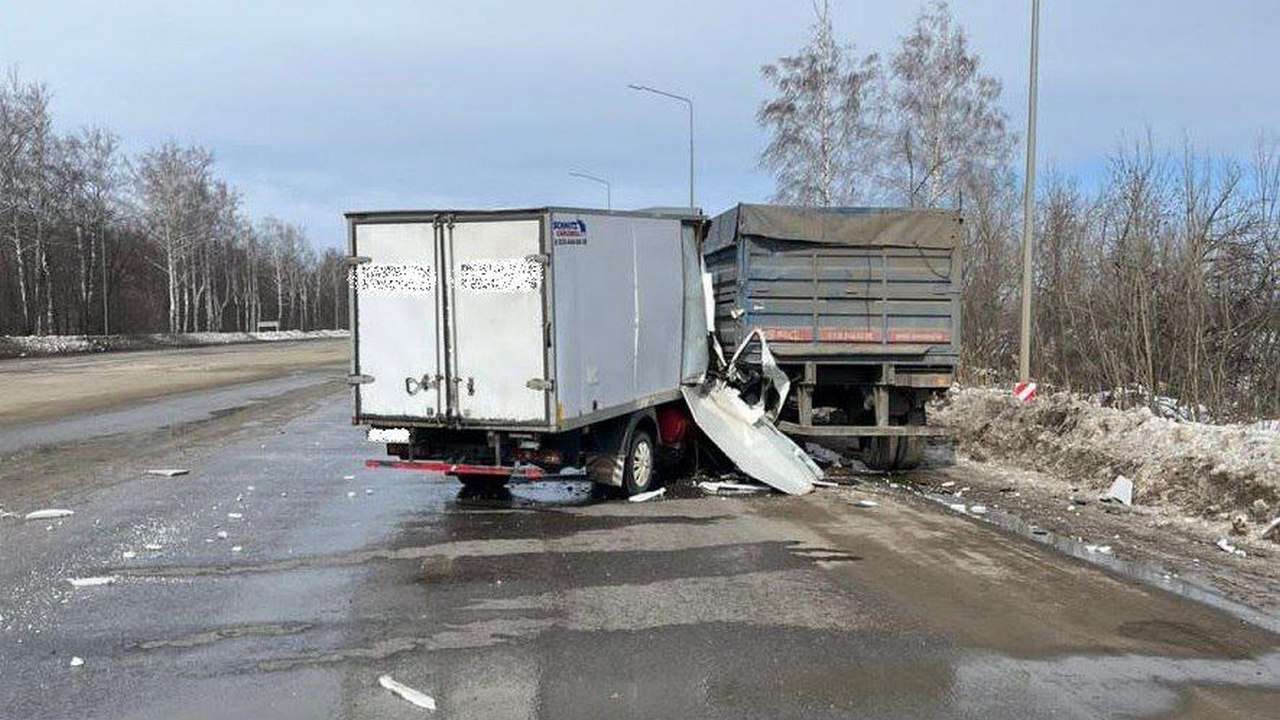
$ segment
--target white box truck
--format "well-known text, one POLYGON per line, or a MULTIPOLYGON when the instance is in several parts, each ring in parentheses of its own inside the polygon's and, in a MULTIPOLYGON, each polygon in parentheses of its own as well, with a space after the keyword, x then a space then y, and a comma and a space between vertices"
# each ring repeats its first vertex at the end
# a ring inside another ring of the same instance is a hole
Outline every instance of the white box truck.
POLYGON ((653 486, 660 461, 679 455, 691 440, 692 423, 680 387, 701 380, 708 366, 708 333, 699 254, 705 217, 687 212, 649 211, 623 212, 550 207, 499 211, 389 211, 348 213, 351 272, 353 423, 369 426, 369 438, 383 441, 394 460, 369 461, 376 465, 440 471, 473 486, 504 483, 514 476, 534 477, 572 467, 586 467, 592 479, 637 494, 653 486))

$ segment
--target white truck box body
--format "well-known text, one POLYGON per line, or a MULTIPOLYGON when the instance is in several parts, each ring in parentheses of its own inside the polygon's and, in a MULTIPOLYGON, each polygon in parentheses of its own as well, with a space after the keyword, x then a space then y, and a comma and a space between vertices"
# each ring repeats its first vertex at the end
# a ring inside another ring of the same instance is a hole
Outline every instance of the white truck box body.
POLYGON ((499 429, 566 430, 678 397, 683 379, 696 379, 706 366, 706 324, 703 316, 697 217, 543 207, 533 210, 376 212, 348 214, 352 258, 352 332, 356 422, 384 426, 440 426, 499 429))

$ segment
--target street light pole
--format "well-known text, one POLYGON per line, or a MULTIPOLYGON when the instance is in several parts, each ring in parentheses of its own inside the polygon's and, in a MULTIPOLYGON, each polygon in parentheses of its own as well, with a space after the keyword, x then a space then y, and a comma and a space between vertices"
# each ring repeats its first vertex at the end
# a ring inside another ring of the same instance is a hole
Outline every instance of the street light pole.
POLYGON ((1023 267, 1021 309, 1021 328, 1019 362, 1020 380, 1030 380, 1031 316, 1032 300, 1034 221, 1036 124, 1037 102, 1038 52, 1039 22, 1039 0, 1032 0, 1030 59, 1030 78, 1028 108, 1028 124, 1026 158, 1026 172, 1023 201, 1023 267))
POLYGON ((694 110, 693 101, 687 97, 643 85, 629 84, 628 87, 634 90, 648 92, 656 94, 680 101, 686 104, 688 109, 689 141, 689 205, 691 209, 696 207, 694 191, 695 184, 694 165, 695 150, 694 141, 694 110))
POLYGON ((589 174, 574 171, 570 171, 568 175, 575 177, 593 181, 604 185, 606 190, 606 209, 611 210, 611 183, 606 179, 594 176, 589 174))

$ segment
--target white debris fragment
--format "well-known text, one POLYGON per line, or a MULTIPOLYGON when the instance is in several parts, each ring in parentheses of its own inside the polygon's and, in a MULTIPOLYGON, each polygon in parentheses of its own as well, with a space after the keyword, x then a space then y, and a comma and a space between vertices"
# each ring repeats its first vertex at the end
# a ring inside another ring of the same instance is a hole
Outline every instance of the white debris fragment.
POLYGON ((137 553, 131 550, 127 550, 122 552, 122 557, 125 559, 131 559, 135 558, 137 553))
POLYGON ((1102 495, 1100 499, 1103 501, 1110 501, 1119 502, 1125 505, 1132 505, 1133 487, 1132 481, 1123 475, 1118 475, 1107 492, 1102 495))
POLYGON ((425 709, 434 711, 436 707, 435 700, 430 696, 420 691, 403 684, 395 680, 389 675, 382 675, 379 679, 379 684, 412 704, 425 709))
POLYGON ((228 531, 219 530, 216 534, 219 539, 228 539, 228 531))
POLYGON ((827 464, 839 464, 842 459, 841 454, 831 449, 816 443, 810 442, 805 444, 805 451, 817 462, 827 464))
POLYGON ((250 485, 246 487, 247 492, 252 492, 256 490, 254 485, 250 485))
POLYGON ((1246 551, 1237 547, 1231 543, 1225 538, 1221 538, 1217 541, 1216 546, 1223 551, 1240 557, 1247 557, 1246 551))
POLYGON ((354 475, 343 475, 343 480, 349 481, 354 480, 356 476, 354 475))
POLYGON ((965 513, 967 508, 965 504, 959 503, 955 503, 953 504, 949 504, 948 506, 952 511, 960 513, 965 513))
POLYGON ((348 498, 352 498, 356 497, 357 492, 353 491, 348 491, 346 494, 348 498))
POLYGON ((146 471, 146 474, 154 476, 169 477, 175 477, 189 474, 189 469, 177 468, 163 468, 159 469, 150 469, 146 471))
POLYGON ((945 481, 940 484, 940 488, 948 488, 952 487, 956 485, 956 481, 945 481))
POLYGON ((73 515, 74 511, 67 509, 44 509, 30 512, 25 515, 25 520, 41 520, 54 519, 66 517, 73 515))
POLYGON ((877 501, 869 499, 862 499, 857 501, 856 505, 860 507, 867 508, 872 508, 880 506, 877 501))
POLYGON ((243 514, 238 512, 228 512, 227 517, 231 519, 241 519, 243 516, 243 514))
POLYGON ((832 488, 839 487, 839 484, 834 482, 823 480, 812 480, 812 484, 817 487, 821 487, 832 488))
POLYGON ((144 549, 150 551, 158 551, 162 550, 162 545, 153 543, 144 545, 144 549))
POLYGON ((1280 541, 1280 516, 1274 519, 1261 531, 1260 536, 1263 539, 1273 538, 1280 541))
POLYGON ((1086 551, 1092 554, 1099 554, 1112 555, 1112 547, 1108 545, 1094 545, 1090 544, 1085 546, 1086 551))
POLYGON ((232 553, 238 553, 242 551, 242 546, 236 545, 231 548, 232 553))
POLYGON ((979 504, 980 505, 971 505, 968 510, 971 514, 978 515, 985 515, 988 511, 987 507, 979 504))
POLYGON ((114 584, 117 579, 115 576, 94 576, 96 577, 78 578, 67 578, 67 582, 76 588, 100 586, 114 584))
POLYGON ((629 502, 644 502, 653 499, 662 497, 666 493, 666 488, 664 487, 630 496, 628 499, 629 502))
POLYGON ((365 488, 364 493, 367 495, 372 495, 374 491, 370 488, 365 488))
POLYGON ((73 656, 69 662, 69 667, 79 667, 84 665, 84 661, 81 657, 77 656, 73 656))
POLYGON ((760 492, 765 492, 770 489, 761 485, 756 485, 741 483, 713 481, 703 481, 697 483, 698 488, 709 494, 718 495, 729 495, 744 494, 760 492))

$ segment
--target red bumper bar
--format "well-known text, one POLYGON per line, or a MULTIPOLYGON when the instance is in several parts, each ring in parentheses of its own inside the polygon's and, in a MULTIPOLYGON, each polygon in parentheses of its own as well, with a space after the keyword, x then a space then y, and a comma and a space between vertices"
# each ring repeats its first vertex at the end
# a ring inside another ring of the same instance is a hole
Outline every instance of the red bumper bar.
POLYGON ((392 460, 370 459, 365 461, 365 466, 371 468, 385 468, 443 473, 447 475, 485 475, 497 477, 517 477, 533 479, 545 477, 546 473, 542 469, 535 467, 513 467, 458 464, 441 461, 419 460, 392 460))

